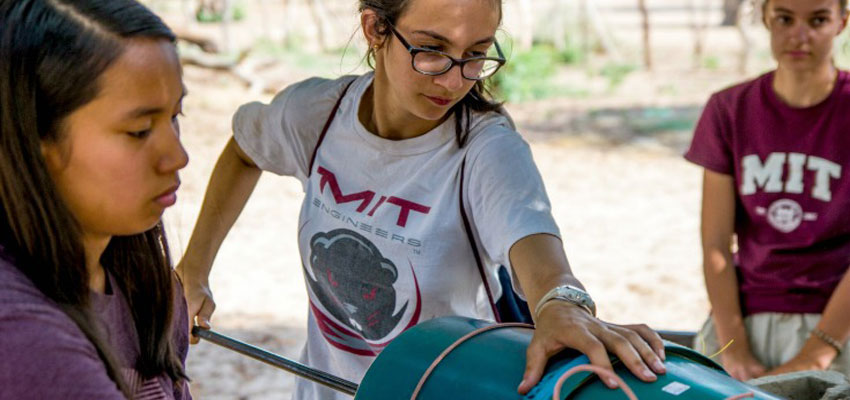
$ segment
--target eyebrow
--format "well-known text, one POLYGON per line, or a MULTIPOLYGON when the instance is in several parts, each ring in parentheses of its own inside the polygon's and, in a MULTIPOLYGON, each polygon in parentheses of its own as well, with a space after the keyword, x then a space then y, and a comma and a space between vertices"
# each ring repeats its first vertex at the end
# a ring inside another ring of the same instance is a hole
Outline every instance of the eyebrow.
MULTIPOLYGON (((432 31, 422 30, 418 30, 413 32, 413 34, 423 34, 429 36, 433 38, 451 45, 452 41, 445 37, 437 33, 432 31)), ((496 40, 494 36, 492 36, 479 40, 472 44, 472 46, 483 44, 492 43, 496 40)))
MULTIPOLYGON (((774 12, 781 13, 790 14, 794 15, 795 13, 791 10, 787 9, 783 7, 778 7, 774 9, 774 12)), ((824 8, 811 12, 811 16, 812 15, 831 14, 831 10, 824 8)))
MULTIPOLYGON (((146 108, 139 108, 134 110, 127 113, 127 119, 136 119, 160 113, 164 111, 164 109, 160 107, 148 107, 146 108)), ((184 85, 180 99, 178 100, 178 104, 183 101, 188 92, 184 85)))

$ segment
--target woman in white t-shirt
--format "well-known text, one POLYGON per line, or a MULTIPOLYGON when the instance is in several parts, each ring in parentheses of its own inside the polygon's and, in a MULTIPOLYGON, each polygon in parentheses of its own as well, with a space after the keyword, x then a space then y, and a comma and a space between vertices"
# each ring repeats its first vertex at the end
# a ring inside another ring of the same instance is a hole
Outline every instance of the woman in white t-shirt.
MULTIPOLYGON (((179 268, 184 280, 191 317, 206 328, 214 308, 208 278, 215 253, 246 202, 263 170, 298 178, 306 191, 300 216, 298 238, 310 302, 308 341, 301 359, 310 365, 358 383, 379 351, 404 330, 426 319, 450 315, 498 320, 491 300, 499 295, 494 273, 497 264, 510 267, 517 287, 534 307, 536 331, 528 352, 527 369, 517 391, 524 394, 540 379, 548 357, 568 347, 584 352, 595 365, 611 369, 606 349, 620 357, 634 374, 650 382, 664 371, 662 341, 645 325, 621 326, 603 322, 592 316, 592 302, 570 270, 544 187, 528 148, 498 104, 489 100, 482 83, 505 62, 494 36, 501 19, 501 0, 360 0, 362 30, 370 46, 368 57, 375 72, 332 80, 314 78, 289 86, 269 104, 251 103, 240 107, 233 120, 234 138, 228 143, 214 170, 196 227, 179 268), (583 299, 572 303, 557 294, 573 294, 583 299)), ((308 382, 298 381, 296 399, 346 398, 308 382)))

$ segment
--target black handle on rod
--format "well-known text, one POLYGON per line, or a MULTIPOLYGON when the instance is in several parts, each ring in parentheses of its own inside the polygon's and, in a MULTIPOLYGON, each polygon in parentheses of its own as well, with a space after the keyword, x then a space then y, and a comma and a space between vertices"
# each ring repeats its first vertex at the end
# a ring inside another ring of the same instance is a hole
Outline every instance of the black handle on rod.
POLYGON ((358 388, 357 384, 319 370, 314 369, 294 361, 285 358, 255 346, 242 342, 208 329, 197 326, 192 327, 192 334, 206 340, 218 345, 289 372, 309 380, 319 383, 337 391, 354 396, 358 388))

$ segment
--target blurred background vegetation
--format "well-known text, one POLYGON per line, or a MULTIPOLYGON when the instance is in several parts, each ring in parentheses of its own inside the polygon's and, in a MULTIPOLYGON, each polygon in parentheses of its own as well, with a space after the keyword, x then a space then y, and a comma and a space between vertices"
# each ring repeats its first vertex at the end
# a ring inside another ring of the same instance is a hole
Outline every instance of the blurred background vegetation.
MULTIPOLYGON (((583 108, 587 112, 578 123, 595 124, 594 116, 609 115, 612 107, 622 110, 621 125, 637 135, 671 131, 690 132, 699 110, 709 93, 774 68, 759 10, 759 0, 507 0, 503 2, 504 22, 498 36, 509 62, 489 83, 493 93, 511 106, 534 103, 556 103, 583 108)), ((147 4, 166 18, 187 40, 180 43, 185 63, 228 72, 253 92, 270 94, 295 81, 314 75, 332 77, 366 71, 365 48, 360 35, 355 0, 146 0, 147 4), (200 51, 205 41, 214 51, 200 51)), ((850 35, 846 31, 836 41, 835 62, 842 67, 850 66, 850 35)))

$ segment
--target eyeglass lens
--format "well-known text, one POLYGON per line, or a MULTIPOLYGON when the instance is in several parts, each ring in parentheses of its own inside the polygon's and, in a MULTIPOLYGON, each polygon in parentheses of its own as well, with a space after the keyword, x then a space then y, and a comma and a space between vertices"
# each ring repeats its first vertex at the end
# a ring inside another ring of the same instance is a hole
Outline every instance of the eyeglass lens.
MULTIPOLYGON (((452 64, 452 60, 442 54, 427 52, 419 52, 414 58, 414 67, 421 72, 431 74, 437 74, 442 73, 448 70, 452 64)), ((493 74, 499 68, 499 62, 494 60, 476 60, 467 62, 463 65, 462 72, 463 76, 469 79, 480 79, 485 78, 493 74)))

